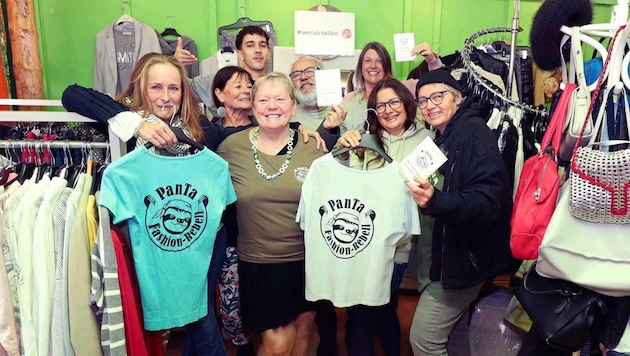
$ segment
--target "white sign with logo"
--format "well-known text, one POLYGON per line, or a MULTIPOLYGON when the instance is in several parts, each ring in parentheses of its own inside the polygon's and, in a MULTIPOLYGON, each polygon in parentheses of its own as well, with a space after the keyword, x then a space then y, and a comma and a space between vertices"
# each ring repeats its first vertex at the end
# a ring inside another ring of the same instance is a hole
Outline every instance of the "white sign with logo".
POLYGON ((295 22, 294 45, 296 54, 311 55, 333 55, 350 56, 354 55, 355 41, 355 13, 312 11, 295 11, 295 22))
POLYGON ((404 174, 408 181, 418 185, 414 180, 414 177, 420 177, 426 179, 448 160, 446 157, 437 146, 430 137, 427 137, 408 155, 403 159, 400 165, 404 174))

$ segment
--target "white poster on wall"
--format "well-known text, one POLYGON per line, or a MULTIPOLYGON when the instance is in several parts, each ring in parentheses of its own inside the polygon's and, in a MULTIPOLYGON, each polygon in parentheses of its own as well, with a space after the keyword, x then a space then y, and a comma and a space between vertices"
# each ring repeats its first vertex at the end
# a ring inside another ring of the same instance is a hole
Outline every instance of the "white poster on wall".
POLYGON ((355 41, 355 13, 311 11, 295 11, 295 22, 294 45, 296 54, 311 55, 333 55, 350 56, 354 55, 355 41))

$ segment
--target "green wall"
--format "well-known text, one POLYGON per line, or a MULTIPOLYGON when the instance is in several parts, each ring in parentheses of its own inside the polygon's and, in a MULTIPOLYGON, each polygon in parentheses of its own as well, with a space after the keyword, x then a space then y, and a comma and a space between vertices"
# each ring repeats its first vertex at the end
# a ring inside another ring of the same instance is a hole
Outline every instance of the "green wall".
MULTIPOLYGON (((366 42, 378 41, 384 44, 393 56, 393 32, 415 32, 416 42, 428 41, 436 51, 442 54, 448 54, 461 49, 464 39, 481 28, 511 26, 513 14, 513 0, 328 0, 324 3, 320 0, 190 0, 183 1, 165 0, 129 0, 130 16, 160 31, 169 25, 167 15, 172 14, 174 18, 173 26, 178 32, 194 39, 198 46, 200 59, 206 58, 218 50, 217 27, 235 22, 240 16, 247 16, 254 20, 269 20, 274 24, 280 46, 293 46, 293 10, 306 10, 319 4, 332 5, 343 12, 355 12, 356 49, 361 49, 366 42)), ((40 45, 44 78, 45 98, 58 99, 68 85, 75 83, 91 87, 96 34, 122 16, 121 0, 36 0, 40 45)), ((517 43, 521 45, 527 45, 532 18, 542 1, 521 1, 520 16, 523 32, 519 33, 517 43)), ((420 63, 416 62, 394 63, 394 73, 399 78, 405 78, 409 70, 420 63)), ((595 5, 595 20, 600 22, 609 20, 610 5, 595 5)), ((500 39, 510 40, 510 35, 506 34, 502 37, 497 35, 489 41, 500 39)))

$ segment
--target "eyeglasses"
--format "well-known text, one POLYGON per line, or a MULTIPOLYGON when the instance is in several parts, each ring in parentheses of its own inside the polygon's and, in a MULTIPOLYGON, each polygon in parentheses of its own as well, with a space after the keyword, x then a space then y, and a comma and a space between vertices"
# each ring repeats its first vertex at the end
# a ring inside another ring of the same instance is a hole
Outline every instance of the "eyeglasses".
POLYGON ((382 102, 376 103, 375 108, 376 112, 379 114, 385 113, 386 107, 388 104, 392 110, 396 110, 400 108, 402 105, 402 98, 400 97, 395 97, 397 98, 393 98, 386 102, 382 102))
POLYGON ((294 71, 289 74, 289 77, 294 81, 301 79, 303 73, 304 74, 309 78, 314 76, 315 70, 318 68, 314 67, 308 67, 303 70, 298 70, 294 71))
POLYGON ((417 100, 417 104, 420 109, 423 109, 427 107, 429 99, 434 105, 438 105, 442 103, 444 98, 444 93, 448 92, 448 90, 444 90, 446 91, 441 91, 432 93, 429 97, 418 97, 417 100))

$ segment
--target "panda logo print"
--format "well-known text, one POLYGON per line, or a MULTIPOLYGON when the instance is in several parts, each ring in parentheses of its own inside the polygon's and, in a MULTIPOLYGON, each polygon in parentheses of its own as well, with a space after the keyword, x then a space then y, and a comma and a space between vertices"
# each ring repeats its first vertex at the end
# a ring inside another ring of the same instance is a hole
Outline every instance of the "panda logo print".
POLYGON ((182 251, 193 245, 204 232, 207 222, 207 213, 208 197, 199 194, 197 190, 188 183, 164 186, 155 189, 155 194, 148 195, 143 199, 146 208, 145 217, 145 226, 149 237, 155 246, 165 251, 172 252, 182 251))
POLYGON ((361 252, 368 246, 372 239, 376 214, 373 210, 367 209, 363 203, 358 199, 338 199, 334 200, 330 200, 319 208, 321 234, 330 250, 336 257, 344 259, 352 258, 361 252))

